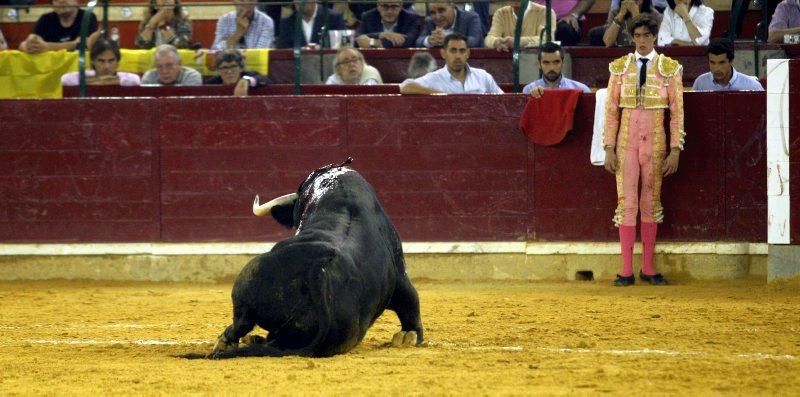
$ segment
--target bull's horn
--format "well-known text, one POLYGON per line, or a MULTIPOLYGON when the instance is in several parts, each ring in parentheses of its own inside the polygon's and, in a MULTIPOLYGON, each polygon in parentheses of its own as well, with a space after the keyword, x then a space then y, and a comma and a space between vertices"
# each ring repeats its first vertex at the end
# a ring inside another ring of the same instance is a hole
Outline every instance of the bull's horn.
POLYGON ((257 216, 263 216, 269 213, 274 206, 292 204, 297 198, 298 196, 295 192, 290 194, 284 195, 274 199, 262 205, 259 204, 259 196, 257 195, 254 200, 253 205, 253 213, 257 216))

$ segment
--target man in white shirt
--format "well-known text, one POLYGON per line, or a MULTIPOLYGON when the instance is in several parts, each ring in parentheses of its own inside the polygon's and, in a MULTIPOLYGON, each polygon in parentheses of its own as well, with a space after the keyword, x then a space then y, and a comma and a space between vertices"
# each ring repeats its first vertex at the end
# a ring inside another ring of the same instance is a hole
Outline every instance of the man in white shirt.
POLYGON ((445 61, 446 65, 439 69, 416 79, 408 79, 400 84, 400 90, 402 94, 436 94, 440 93, 455 94, 502 94, 503 92, 489 73, 482 69, 470 67, 467 62, 469 58, 469 49, 466 36, 460 33, 451 33, 444 38, 441 54, 445 61))

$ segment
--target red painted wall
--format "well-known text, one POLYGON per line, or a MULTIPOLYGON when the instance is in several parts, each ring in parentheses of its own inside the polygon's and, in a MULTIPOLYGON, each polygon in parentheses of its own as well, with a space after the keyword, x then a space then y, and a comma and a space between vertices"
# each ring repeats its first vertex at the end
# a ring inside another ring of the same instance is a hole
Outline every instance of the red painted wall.
MULTIPOLYGON (((277 240, 291 234, 270 220, 252 217, 250 207, 255 193, 266 199, 294 191, 312 169, 353 156, 354 165, 373 185, 405 241, 481 241, 538 240, 611 241, 617 238, 611 219, 616 200, 613 177, 588 161, 595 98, 584 94, 576 110, 575 129, 561 144, 550 148, 533 145, 515 129, 526 100, 522 95, 425 97, 381 96, 289 96, 166 98, 82 99, 0 102, 0 242, 133 241, 246 241, 277 240)), ((667 220, 659 235, 674 241, 766 241, 765 93, 686 93, 685 98, 688 137, 679 172, 665 183, 663 198, 667 220)))

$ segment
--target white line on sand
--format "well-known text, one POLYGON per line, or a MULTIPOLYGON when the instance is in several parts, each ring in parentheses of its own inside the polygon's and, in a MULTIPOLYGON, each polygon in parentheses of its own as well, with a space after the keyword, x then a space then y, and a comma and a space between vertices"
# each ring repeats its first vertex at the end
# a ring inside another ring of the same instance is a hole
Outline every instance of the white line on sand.
MULTIPOLYGON (((0 325, 0 329, 14 330, 21 329, 89 329, 167 329, 174 328, 197 327, 197 325, 173 324, 100 324, 96 325, 86 324, 33 324, 29 325, 0 325)), ((207 324, 209 326, 213 325, 207 324)))
MULTIPOLYGON (((675 356, 706 356, 710 354, 703 352, 688 352, 670 351, 655 349, 632 349, 628 350, 616 349, 607 349, 601 350, 582 348, 547 348, 543 347, 536 350, 540 350, 557 353, 574 354, 601 354, 624 355, 652 355, 675 356)), ((434 347, 441 347, 451 349, 477 351, 522 351, 526 349, 521 346, 461 346, 455 343, 447 342, 438 343, 436 342, 429 342, 429 346, 434 347)), ((748 360, 795 360, 800 359, 800 357, 787 354, 783 355, 776 355, 760 353, 750 353, 748 354, 735 354, 736 358, 748 360)))
MULTIPOLYGON (((710 354, 703 352, 685 352, 669 351, 654 349, 642 349, 624 350, 616 349, 602 350, 582 349, 560 348, 541 348, 540 350, 563 353, 581 353, 602 354, 625 355, 655 355, 678 356, 706 356, 710 354)), ((776 355, 760 353, 751 353, 749 354, 736 354, 734 357, 747 360, 795 360, 800 359, 800 357, 787 354, 783 355, 776 355)))
MULTIPOLYGON (((184 341, 176 340, 107 340, 82 339, 30 339, 17 341, 0 341, 0 346, 19 345, 118 345, 136 345, 140 346, 159 345, 212 345, 214 341, 204 340, 188 340, 184 341)), ((688 352, 670 351, 655 349, 633 349, 629 350, 613 349, 598 350, 578 348, 541 348, 535 349, 538 350, 558 353, 575 354, 600 354, 623 355, 651 355, 674 356, 707 356, 710 354, 703 352, 688 352)), ((505 351, 518 352, 526 350, 524 346, 461 346, 455 343, 429 341, 428 346, 432 348, 441 348, 457 350, 482 351, 505 351)), ((747 354, 735 354, 734 357, 746 360, 798 360, 800 357, 788 354, 778 355, 759 353, 749 353, 747 354)))
POLYGON ((84 340, 56 339, 35 339, 31 340, 22 340, 20 344, 53 345, 138 345, 198 345, 213 344, 213 341, 197 340, 182 341, 172 340, 136 340, 132 341, 126 340, 98 340, 88 339, 84 340))

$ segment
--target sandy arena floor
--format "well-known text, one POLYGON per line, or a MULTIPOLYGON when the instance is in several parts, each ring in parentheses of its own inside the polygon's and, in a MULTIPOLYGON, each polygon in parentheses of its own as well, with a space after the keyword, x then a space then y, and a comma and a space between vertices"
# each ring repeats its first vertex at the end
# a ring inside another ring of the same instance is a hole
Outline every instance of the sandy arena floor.
POLYGON ((306 395, 319 394, 352 395, 591 395, 601 393, 675 395, 716 394, 747 395, 800 395, 800 288, 795 284, 764 285, 763 281, 749 280, 712 283, 695 282, 665 287, 636 286, 615 289, 606 282, 514 283, 510 282, 452 283, 417 281, 429 346, 420 348, 393 348, 386 345, 399 326, 394 313, 386 312, 353 352, 331 358, 248 358, 223 361, 189 360, 174 357, 185 353, 210 351, 214 339, 230 321, 230 284, 119 283, 50 281, 46 282, 0 282, 0 395, 118 394, 229 394, 306 395))

